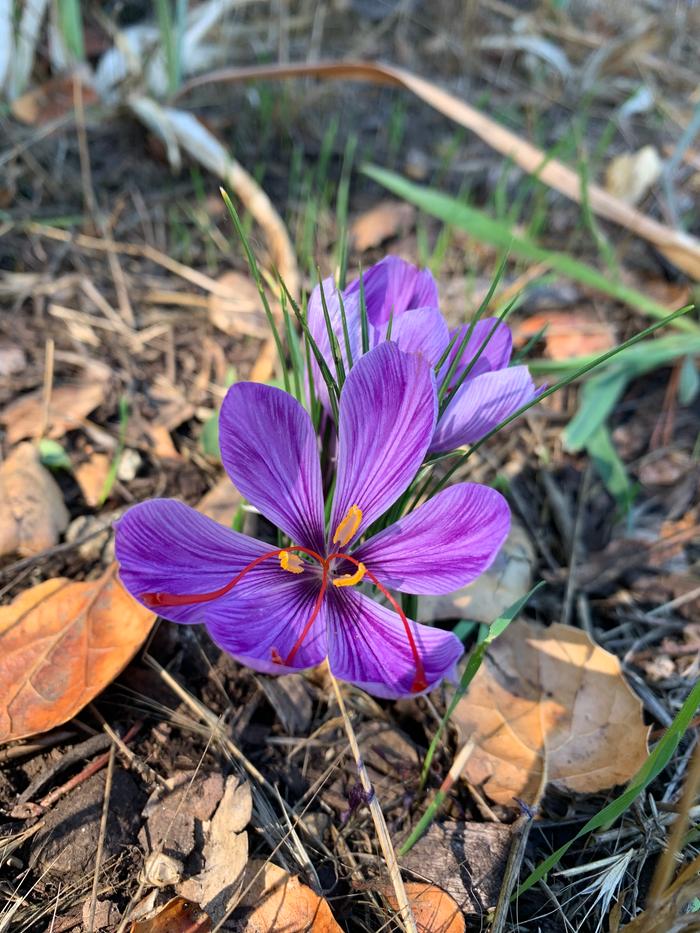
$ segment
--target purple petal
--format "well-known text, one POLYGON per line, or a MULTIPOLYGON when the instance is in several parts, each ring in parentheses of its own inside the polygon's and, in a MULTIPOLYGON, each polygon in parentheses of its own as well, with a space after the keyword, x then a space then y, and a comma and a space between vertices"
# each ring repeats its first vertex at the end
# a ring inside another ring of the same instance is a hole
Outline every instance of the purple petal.
POLYGON ((324 535, 323 498, 317 440, 310 418, 299 402, 285 392, 273 387, 248 382, 231 386, 224 400, 219 417, 219 437, 223 464, 237 488, 264 516, 288 535, 294 543, 318 550, 323 547, 324 535))
MULTIPOLYGON (((273 546, 228 529, 175 499, 155 499, 131 507, 116 523, 115 549, 122 582, 131 595, 141 602, 143 593, 164 592, 174 594, 207 593, 221 588, 254 559, 271 550, 273 546)), ((197 623, 204 621, 211 604, 202 603, 162 608, 161 616, 176 622, 197 623)))
MULTIPOLYGON (((321 292, 322 288, 331 324, 331 328, 338 341, 342 358, 347 372, 349 365, 346 342, 342 322, 340 296, 333 278, 329 277, 313 289, 307 305, 307 321, 311 335, 319 348, 333 377, 337 378, 324 312, 321 292)), ((351 354, 354 363, 361 355, 361 331, 359 294, 342 295, 351 354)), ((319 367, 313 354, 311 354, 311 365, 316 393, 327 411, 330 407, 327 388, 319 367)))
MULTIPOLYGON (((391 335, 391 341, 396 343, 400 349, 406 352, 422 354, 429 363, 434 366, 442 355, 449 342, 449 333, 447 325, 438 308, 425 307, 406 311, 402 316, 392 322, 391 335)), ((381 330, 380 341, 385 339, 388 325, 384 325, 381 330)))
MULTIPOLYGON (((396 612, 379 604, 372 599, 354 590, 343 588, 328 593, 326 602, 328 633, 328 653, 331 670, 336 677, 357 685, 376 696, 391 699, 415 694, 412 689, 416 675, 416 664, 402 621, 396 612)), ((428 690, 433 689, 444 678, 454 678, 456 664, 463 652, 462 644, 452 633, 409 621, 419 654, 424 667, 428 690)))
POLYGON ((231 614, 223 601, 207 618, 206 627, 213 640, 241 663, 257 671, 272 674, 281 674, 316 666, 324 660, 327 654, 327 625, 325 609, 323 603, 312 625, 288 665, 274 661, 273 657, 285 659, 295 647, 307 624, 314 614, 320 589, 320 577, 308 567, 301 576, 282 571, 278 564, 276 568, 266 566, 264 572, 257 574, 246 589, 235 614, 231 614))
POLYGON ((477 484, 459 484, 444 490, 412 512, 373 537, 353 552, 353 556, 364 564, 384 585, 404 592, 433 595, 451 592, 470 583, 492 563, 508 533, 510 525, 510 510, 502 495, 489 487, 477 484))
MULTIPOLYGON (((139 602, 144 593, 162 592, 176 595, 206 593, 223 587, 256 558, 275 549, 268 544, 230 530, 176 500, 152 500, 132 507, 116 524, 116 553, 120 566, 120 578, 127 589, 139 602)), ((178 623, 204 623, 216 642, 240 660, 257 670, 279 673, 316 665, 326 656, 326 622, 321 612, 289 666, 280 665, 272 661, 273 648, 283 659, 287 657, 311 616, 320 587, 320 569, 307 563, 303 573, 298 575, 283 571, 275 555, 254 568, 224 596, 206 602, 157 608, 161 616, 178 623)))
POLYGON ((430 453, 451 451, 463 445, 475 443, 499 423, 535 397, 536 389, 526 366, 518 366, 493 372, 489 372, 467 380, 456 392, 438 423, 430 447, 430 453))
POLYGON ((353 538, 386 511, 411 482, 423 460, 434 428, 436 413, 436 393, 432 368, 421 356, 404 353, 392 342, 384 342, 360 359, 350 372, 341 394, 339 420, 338 463, 330 529, 332 535, 353 505, 362 511, 362 520, 353 538))
MULTIPOLYGON (((421 270, 396 256, 388 256, 363 273, 362 277, 368 320, 375 328, 387 322, 392 314, 395 322, 407 309, 429 306, 437 307, 439 303, 437 287, 432 275, 428 270, 421 270)), ((345 292, 348 296, 360 294, 360 278, 349 285, 345 292)))
MULTIPOLYGON (((512 353, 512 334, 507 326, 494 317, 478 320, 460 357, 460 361, 451 380, 452 385, 456 382, 461 374, 479 352, 483 344, 488 341, 469 373, 468 380, 478 375, 507 367, 512 353)), ((469 329, 469 325, 464 325, 456 330, 459 335, 445 364, 441 367, 440 376, 444 377, 469 329)), ((451 331, 450 338, 457 332, 451 331)))

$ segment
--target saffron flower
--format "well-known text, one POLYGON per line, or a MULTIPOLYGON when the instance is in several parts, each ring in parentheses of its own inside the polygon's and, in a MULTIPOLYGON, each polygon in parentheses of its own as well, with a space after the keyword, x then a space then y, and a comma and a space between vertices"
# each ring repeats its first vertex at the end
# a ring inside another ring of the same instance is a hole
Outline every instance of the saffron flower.
MULTIPOLYGON (((512 337, 509 327, 494 318, 485 318, 476 323, 452 376, 447 391, 448 405, 438 420, 428 453, 442 453, 479 440, 504 419, 535 397, 537 391, 526 366, 509 366, 512 350, 512 337), (456 387, 468 366, 470 370, 463 382, 456 387)), ((429 270, 421 270, 397 257, 388 256, 365 272, 362 278, 368 326, 368 344, 370 349, 389 339, 405 352, 421 354, 434 367, 442 359, 453 335, 440 311, 436 284, 429 270)), ((346 370, 362 356, 361 298, 360 279, 355 280, 341 294, 331 277, 313 290, 308 303, 308 326, 332 373, 334 365, 323 305, 324 301, 346 370), (347 341, 342 316, 344 311, 347 341)), ((458 329, 459 333, 450 353, 437 375, 438 385, 444 380, 468 330, 465 325, 458 329)), ((324 407, 330 411, 328 393, 316 361, 312 360, 314 383, 324 407)))
POLYGON ((230 387, 220 412, 220 445, 224 467, 243 496, 288 537, 292 544, 282 548, 230 530, 175 500, 158 499, 132 506, 116 525, 116 551, 122 582, 135 598, 173 622, 204 623, 215 643, 255 670, 275 674, 308 668, 328 659, 333 674, 380 697, 393 698, 432 689, 444 676, 451 676, 463 649, 454 634, 408 620, 390 589, 416 594, 444 594, 467 584, 491 564, 509 529, 509 508, 498 491, 472 483, 452 486, 375 535, 366 532, 406 490, 423 461, 434 430, 437 400, 433 370, 425 360, 387 341, 360 359, 347 378, 340 399, 337 471, 327 533, 318 444, 309 414, 293 397, 274 387, 245 382, 230 387), (386 601, 384 605, 359 589, 370 588, 386 601))

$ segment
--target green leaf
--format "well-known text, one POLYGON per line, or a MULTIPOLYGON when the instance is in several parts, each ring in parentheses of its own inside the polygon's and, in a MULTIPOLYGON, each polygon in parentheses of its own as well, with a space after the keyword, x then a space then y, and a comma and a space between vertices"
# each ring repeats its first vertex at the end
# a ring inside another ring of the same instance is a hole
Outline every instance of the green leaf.
POLYGON ((601 425, 587 441, 587 451, 608 492, 615 498, 621 513, 626 514, 630 509, 638 490, 637 486, 630 481, 623 463, 615 447, 609 430, 605 425, 601 425))
POLYGON ((38 449, 41 463, 45 466, 51 469, 59 469, 72 470, 72 463, 64 447, 55 440, 47 438, 41 438, 38 443, 38 449))
POLYGON ((200 446, 205 455, 220 462, 221 456, 219 441, 219 418, 218 413, 214 413, 204 422, 200 437, 200 446))
POLYGON ((688 405, 692 403, 697 396, 700 389, 700 376, 698 373, 696 362, 693 357, 689 355, 683 361, 681 369, 678 391, 678 396, 679 400, 682 405, 688 405))
MULTIPOLYGON (((561 274, 610 296, 653 318, 662 319, 668 316, 668 309, 641 292, 618 282, 613 281, 593 267, 574 259, 566 253, 545 249, 523 236, 515 234, 507 224, 494 219, 483 211, 438 191, 412 183, 399 175, 376 166, 365 165, 360 170, 378 183, 400 197, 441 220, 467 232, 478 240, 538 263, 544 263, 561 274)), ((675 321, 676 328, 696 334, 700 331, 695 322, 682 318, 675 321)))

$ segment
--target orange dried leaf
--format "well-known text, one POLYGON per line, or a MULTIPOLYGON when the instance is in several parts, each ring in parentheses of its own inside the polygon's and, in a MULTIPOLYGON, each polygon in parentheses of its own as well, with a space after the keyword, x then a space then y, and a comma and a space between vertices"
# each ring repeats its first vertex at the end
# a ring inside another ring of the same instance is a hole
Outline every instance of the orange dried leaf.
POLYGON ((609 324, 601 320, 594 314, 585 310, 569 311, 552 310, 535 314, 518 325, 515 337, 523 342, 534 336, 546 326, 544 337, 547 354, 552 360, 563 360, 583 355, 603 353, 616 345, 616 336, 614 328, 609 324))
POLYGON ((75 469, 75 477, 83 493, 86 503, 93 508, 99 505, 102 497, 102 493, 106 483, 112 461, 108 455, 101 453, 95 453, 90 459, 75 469))
POLYGON ((138 604, 123 588, 117 578, 114 563, 98 581, 72 582, 63 578, 48 580, 23 592, 11 605, 0 608, 0 743, 47 731, 67 721, 77 713, 120 673, 144 641, 156 616, 138 604))
MULTIPOLYGON (((63 116, 74 109, 74 80, 78 79, 71 75, 63 75, 55 77, 28 91, 13 101, 11 108, 13 116, 23 123, 33 126, 40 126, 63 116)), ((98 99, 96 91, 81 80, 82 105, 86 106, 96 103, 98 99)))
MULTIPOLYGON (((464 916, 454 899, 442 889, 432 884, 421 882, 405 883, 405 888, 414 917, 418 933, 465 933, 466 927, 464 916)), ((392 891, 386 889, 381 891, 394 910, 398 909, 396 898, 392 891)))
POLYGON ((481 785, 492 800, 513 807, 515 797, 536 805, 549 782, 577 793, 594 793, 628 781, 647 757, 647 729, 643 721, 641 701, 623 679, 618 658, 594 644, 585 632, 559 623, 546 627, 516 621, 493 644, 466 696, 459 703, 453 717, 463 742, 471 739, 477 744, 463 771, 472 784, 481 785))
POLYGON ((272 863, 252 859, 248 864, 243 885, 244 894, 240 906, 248 909, 236 928, 242 933, 270 933, 277 930, 287 933, 341 933, 341 928, 334 919, 328 903, 298 879, 272 863))
POLYGON ((384 241, 407 231, 412 227, 415 216, 415 208, 408 203, 392 200, 383 200, 373 208, 357 217, 351 226, 351 237, 354 245, 358 252, 363 252, 374 247, 381 245, 384 241))
POLYGON ((198 905, 179 896, 176 896, 166 903, 156 915, 146 920, 133 922, 130 928, 130 933, 208 933, 212 928, 212 923, 210 918, 198 905))

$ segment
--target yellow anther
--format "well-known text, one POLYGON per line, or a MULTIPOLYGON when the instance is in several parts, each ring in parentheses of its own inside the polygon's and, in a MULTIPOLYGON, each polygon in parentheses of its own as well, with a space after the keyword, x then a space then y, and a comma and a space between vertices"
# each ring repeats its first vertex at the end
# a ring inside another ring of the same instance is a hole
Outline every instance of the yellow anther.
POLYGON ((353 505, 348 510, 345 516, 336 529, 333 538, 333 543, 345 546, 355 535, 362 521, 363 513, 357 505, 353 505))
POLYGON ((333 579, 333 585, 337 587, 353 586, 361 582, 366 572, 365 566, 360 561, 354 574, 347 574, 333 579))
POLYGON ((280 565, 282 569, 291 573, 298 574, 302 573, 304 569, 303 563, 300 557, 296 554, 284 550, 279 552, 279 556, 280 565))

